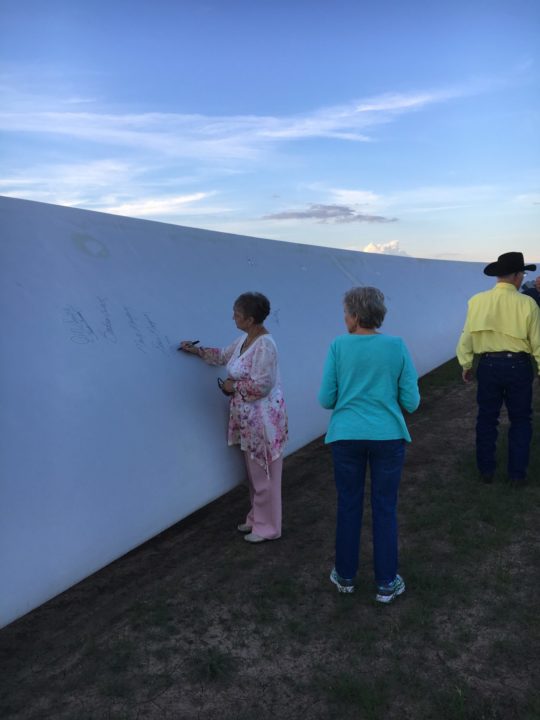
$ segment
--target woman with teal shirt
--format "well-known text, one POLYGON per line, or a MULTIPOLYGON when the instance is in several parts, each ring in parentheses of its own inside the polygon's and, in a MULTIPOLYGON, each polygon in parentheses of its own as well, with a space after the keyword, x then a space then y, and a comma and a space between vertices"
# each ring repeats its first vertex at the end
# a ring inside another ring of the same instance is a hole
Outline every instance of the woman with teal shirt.
POLYGON ((419 405, 418 377, 405 343, 401 338, 380 334, 377 330, 382 325, 386 312, 382 291, 371 287, 358 287, 346 292, 344 299, 345 323, 349 334, 335 338, 330 347, 324 369, 319 401, 324 408, 333 410, 325 442, 331 445, 337 494, 336 559, 330 578, 340 592, 350 593, 354 591, 359 555, 364 491, 367 463, 370 467, 374 565, 378 601, 388 603, 405 591, 405 584, 398 572, 397 498, 405 452, 405 444, 411 440, 402 411, 413 412, 419 405))

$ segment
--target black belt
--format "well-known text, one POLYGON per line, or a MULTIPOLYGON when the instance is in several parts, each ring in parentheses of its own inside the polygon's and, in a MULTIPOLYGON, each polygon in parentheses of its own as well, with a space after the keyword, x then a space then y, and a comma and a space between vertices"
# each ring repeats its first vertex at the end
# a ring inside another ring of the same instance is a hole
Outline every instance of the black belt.
POLYGON ((497 352, 486 352, 481 354, 481 357, 497 357, 518 358, 526 358, 530 357, 530 354, 525 352, 518 352, 502 351, 497 352))

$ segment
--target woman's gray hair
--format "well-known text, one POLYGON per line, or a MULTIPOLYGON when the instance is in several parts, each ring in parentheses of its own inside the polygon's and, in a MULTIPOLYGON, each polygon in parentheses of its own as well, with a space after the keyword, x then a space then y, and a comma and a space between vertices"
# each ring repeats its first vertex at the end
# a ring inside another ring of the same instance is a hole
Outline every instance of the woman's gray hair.
POLYGON ((355 287, 346 292, 344 296, 344 305, 349 315, 355 317, 360 327, 368 329, 379 328, 382 324, 386 315, 387 309, 384 303, 384 295, 378 288, 366 286, 368 287, 355 287))

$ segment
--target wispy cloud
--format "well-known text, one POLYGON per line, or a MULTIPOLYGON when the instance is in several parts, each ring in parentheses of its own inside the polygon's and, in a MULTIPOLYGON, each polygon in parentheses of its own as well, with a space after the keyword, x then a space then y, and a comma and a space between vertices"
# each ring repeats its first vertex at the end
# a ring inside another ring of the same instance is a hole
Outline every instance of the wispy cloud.
POLYGON ((452 209, 459 206, 475 205, 492 199, 498 189, 491 185, 440 185, 436 186, 423 186, 400 191, 386 195, 385 200, 389 205, 397 207, 406 207, 411 211, 419 211, 425 208, 431 210, 436 208, 443 209, 452 209))
MULTIPOLYGON (((370 189, 338 188, 325 189, 322 185, 314 184, 308 186, 310 190, 324 196, 324 202, 310 204, 304 209, 288 209, 263 216, 264 220, 314 220, 318 222, 351 223, 355 222, 378 223, 396 222, 398 218, 394 215, 404 216, 406 214, 452 211, 469 206, 479 205, 487 201, 492 201, 495 196, 497 189, 492 186, 483 185, 473 186, 428 186, 406 189, 386 194, 378 193, 370 189)), ((532 203, 534 196, 521 196, 521 202, 532 203)))
POLYGON ((492 200, 497 189, 492 186, 486 185, 468 186, 425 186, 401 190, 383 195, 366 189, 328 189, 327 194, 331 202, 343 202, 354 207, 362 208, 367 206, 383 210, 391 209, 396 212, 413 212, 417 213, 450 210, 481 203, 487 200, 492 200))
POLYGON ((255 115, 219 116, 154 112, 134 114, 115 114, 108 112, 66 111, 64 106, 93 103, 93 98, 71 97, 55 101, 38 98, 31 108, 26 95, 19 101, 13 92, 5 92, 4 110, 0 115, 0 129, 6 132, 60 135, 98 143, 129 147, 174 157, 228 159, 254 159, 269 145, 280 142, 313 138, 337 139, 348 142, 365 142, 371 140, 366 131, 382 123, 388 123, 401 114, 419 110, 429 105, 448 101, 470 93, 470 89, 462 88, 404 94, 386 94, 346 104, 317 109, 308 113, 285 116, 259 116, 255 115))
POLYGON ((216 193, 210 192, 201 192, 184 195, 150 198, 139 201, 129 202, 114 206, 107 206, 101 209, 109 213, 137 217, 159 217, 164 218, 185 215, 200 215, 231 212, 229 208, 221 207, 205 207, 199 203, 216 193))
POLYGON ((370 206, 380 204, 381 200, 381 196, 369 190, 337 189, 334 188, 329 191, 333 201, 339 204, 341 203, 347 205, 370 206))
POLYGON ((71 96, 64 99, 63 103, 67 105, 78 105, 95 104, 99 100, 95 97, 88 97, 78 96, 74 95, 76 96, 71 96))
POLYGON ((40 164, 26 168, 0 178, 0 191, 6 195, 17 196, 44 202, 54 202, 70 206, 85 205, 92 208, 94 201, 103 202, 105 197, 114 198, 121 192, 129 192, 142 171, 132 164, 112 159, 105 159, 80 163, 40 164))
POLYGON ((518 195, 513 199, 514 203, 519 205, 524 206, 540 205, 540 192, 532 192, 518 195))
POLYGON ((262 219, 269 220, 315 220, 322 223, 330 222, 343 223, 363 222, 370 223, 384 223, 397 221, 397 218, 391 218, 375 215, 366 214, 355 210, 348 206, 340 205, 311 204, 306 210, 287 210, 264 216, 262 219))
POLYGON ((148 168, 139 168, 131 163, 110 159, 81 163, 36 166, 25 172, 13 173, 0 179, 0 193, 9 196, 19 197, 42 202, 50 202, 73 207, 81 207, 110 213, 168 220, 185 215, 205 215, 229 213, 231 208, 205 202, 219 193, 214 190, 178 194, 170 189, 201 183, 201 179, 195 176, 148 177, 148 168))
MULTIPOLYGON (((114 113, 97 98, 70 90, 58 98, 18 92, 7 77, 0 86, 4 99, 0 120, 0 129, 20 141, 29 134, 45 138, 48 148, 53 147, 57 158, 77 140, 77 163, 50 164, 45 160, 33 167, 31 160, 22 161, 17 157, 0 183, 0 189, 5 194, 128 215, 165 219, 188 215, 231 214, 231 206, 214 201, 221 174, 251 171, 270 158, 273 151, 286 143, 299 142, 305 139, 324 139, 357 144, 376 139, 376 129, 380 124, 394 122, 399 116, 485 90, 470 86, 405 93, 387 93, 301 113, 285 115, 239 115, 219 116, 159 112, 114 113)), ((400 207, 411 207, 411 199, 382 196, 368 189, 333 188, 322 197, 307 197, 306 201, 318 199, 319 203, 265 215, 264 220, 278 221, 291 220, 338 224, 396 222, 400 207)))

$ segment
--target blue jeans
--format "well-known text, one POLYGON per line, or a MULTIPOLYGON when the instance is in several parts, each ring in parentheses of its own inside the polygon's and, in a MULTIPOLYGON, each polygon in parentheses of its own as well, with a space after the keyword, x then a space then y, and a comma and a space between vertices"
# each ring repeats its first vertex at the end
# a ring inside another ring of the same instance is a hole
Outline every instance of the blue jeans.
POLYGON ((337 572, 342 578, 353 579, 358 571, 364 492, 367 463, 369 462, 371 474, 371 493, 373 540, 373 553, 375 580, 378 585, 386 585, 396 577, 398 566, 397 504, 399 486, 405 453, 405 440, 344 440, 331 443, 337 494, 336 553, 335 567, 337 572))
POLYGON ((530 358, 483 357, 479 361, 477 372, 478 385, 477 390, 478 413, 476 428, 476 442, 477 464, 480 474, 491 475, 496 471, 496 445, 500 410, 504 401, 506 406, 510 423, 508 434, 508 474, 511 479, 520 480, 525 479, 529 458, 529 451, 532 434, 532 398, 533 370, 530 358))

